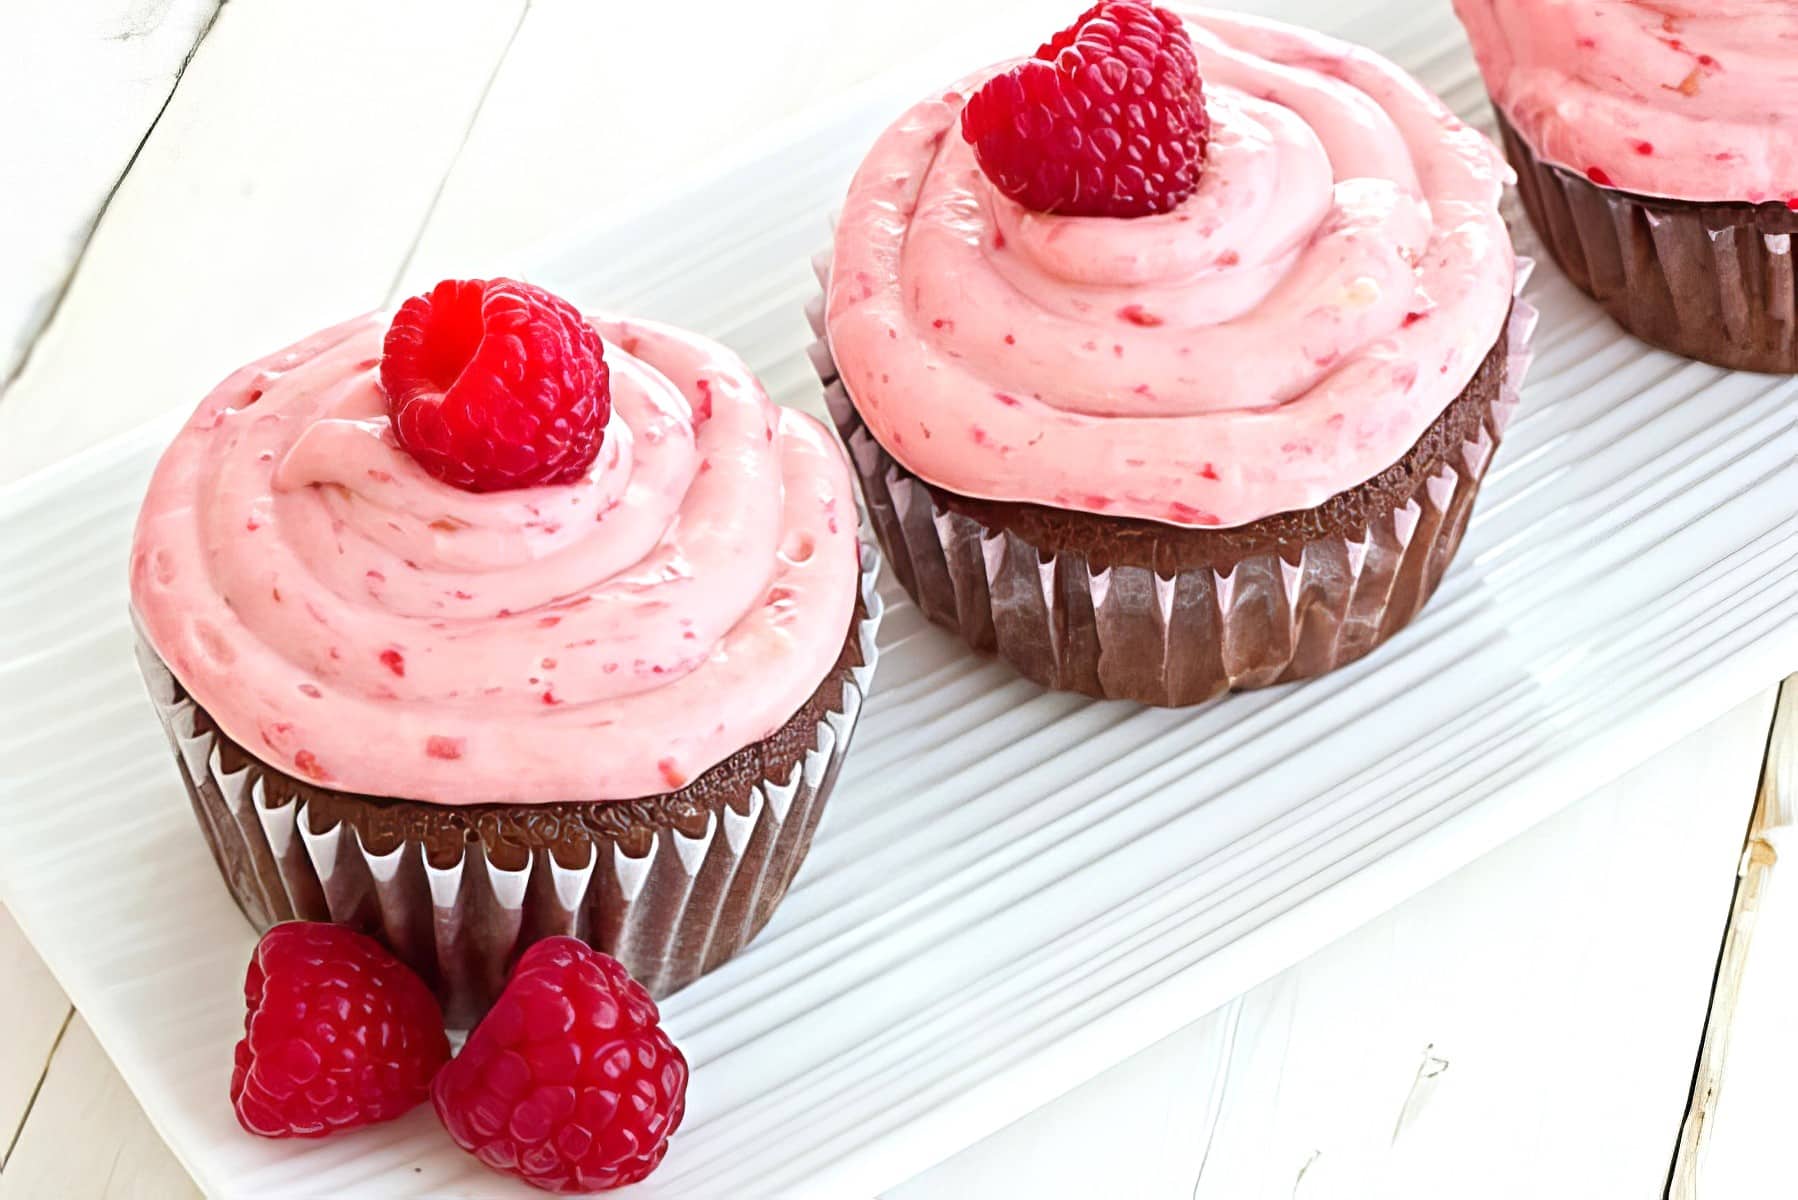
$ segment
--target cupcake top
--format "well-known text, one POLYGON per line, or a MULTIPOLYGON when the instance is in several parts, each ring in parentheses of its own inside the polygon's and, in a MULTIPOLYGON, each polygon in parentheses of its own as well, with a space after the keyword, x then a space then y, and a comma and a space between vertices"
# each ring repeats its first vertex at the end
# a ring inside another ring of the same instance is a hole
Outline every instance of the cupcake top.
POLYGON ((858 587, 857 513, 847 465, 835 441, 811 418, 775 407, 744 364, 721 346, 665 325, 563 312, 564 322, 506 327, 491 299, 500 287, 561 304, 538 290, 497 280, 484 284, 490 303, 406 338, 381 315, 356 318, 235 373, 203 401, 158 465, 139 518, 131 565, 132 601, 144 634, 183 685, 231 737, 271 765, 329 788, 448 804, 626 799, 676 790, 737 750, 776 731, 807 699, 843 650, 858 587), (541 428, 493 398, 495 385, 549 404, 541 428), (402 354, 423 409, 402 412, 392 384, 402 354))
MULTIPOLYGON (((1241 525, 1279 512, 1309 508, 1396 463, 1468 382, 1501 334, 1511 299, 1515 256, 1497 205, 1509 173, 1494 147, 1394 65, 1367 51, 1309 31, 1247 17, 1182 9, 1204 95, 1197 184, 1147 215, 1118 216, 1102 205, 1045 213, 1012 197, 1031 193, 1009 178, 996 185, 964 134, 963 110, 984 85, 1029 92, 1041 63, 1000 63, 911 108, 877 142, 852 183, 838 227, 828 295, 827 334, 844 383, 875 438, 911 471, 958 494, 1198 527, 1241 525)), ((1180 43, 1179 18, 1144 6, 1115 5, 1095 14, 1130 33, 1124 7, 1154 12, 1180 43)), ((1082 37, 1080 24, 1038 52, 1051 61, 1082 37)))
POLYGON ((1455 0, 1492 98, 1539 157, 1605 185, 1637 193, 1695 201, 1784 202, 1798 210, 1798 4, 1780 0, 1455 0))

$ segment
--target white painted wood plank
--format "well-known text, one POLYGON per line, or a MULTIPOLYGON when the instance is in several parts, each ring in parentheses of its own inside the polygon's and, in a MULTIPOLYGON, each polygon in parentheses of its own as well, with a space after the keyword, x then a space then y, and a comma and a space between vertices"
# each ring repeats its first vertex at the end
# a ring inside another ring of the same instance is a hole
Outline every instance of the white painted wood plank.
POLYGON ((4 1020, 0 1024, 0 1165, 6 1160, 49 1063, 51 1054, 71 1013, 70 1004, 5 907, 0 904, 0 996, 4 996, 4 1020))
POLYGON ((1343 1200, 1656 1195, 1664 1184, 1684 1105, 1774 698, 1769 691, 1619 780, 1224 1008, 889 1193, 894 1200, 980 1195, 1194 1197, 1198 1200, 1343 1200))
POLYGON ((520 249, 716 168, 721 159, 733 159, 770 127, 933 47, 972 20, 1009 27, 1013 41, 1058 29, 1072 11, 1063 0, 985 0, 974 10, 963 0, 907 0, 901 20, 892 5, 819 0, 783 0, 778 4, 707 0, 686 4, 596 4, 586 0, 534 0, 404 279, 407 295, 443 277, 510 270, 520 249))
POLYGON ((1783 686, 1762 780, 1753 833, 1743 856, 1729 939, 1719 968, 1693 1100, 1682 1135, 1670 1191, 1673 1200, 1778 1194, 1775 1183, 1791 1183, 1791 1115, 1798 1104, 1798 1027, 1792 1020, 1793 999, 1798 996, 1798 799, 1798 678, 1795 674, 1783 686))
POLYGON ((59 296, 104 204, 167 99, 187 59, 220 0, 88 0, 84 3, 13 3, 0 5, 0 43, 9 53, 0 86, 0 195, 6 198, 5 230, 0 235, 0 394, 59 296))
POLYGON ((223 9, 97 229, 69 291, 0 409, 0 483, 174 407, 189 407, 232 368, 309 331, 383 303, 519 19, 522 2, 400 0, 372 5, 356 0, 237 0, 223 9))
MULTIPOLYGON (((75 1018, 64 1037, 14 1151, 0 1177, 0 1200, 41 1200, 47 1196, 86 1200, 179 1200, 199 1195, 190 1178, 156 1133, 83 1020, 75 1018)), ((226 1103, 229 1062, 218 1064, 220 1104, 226 1103)))

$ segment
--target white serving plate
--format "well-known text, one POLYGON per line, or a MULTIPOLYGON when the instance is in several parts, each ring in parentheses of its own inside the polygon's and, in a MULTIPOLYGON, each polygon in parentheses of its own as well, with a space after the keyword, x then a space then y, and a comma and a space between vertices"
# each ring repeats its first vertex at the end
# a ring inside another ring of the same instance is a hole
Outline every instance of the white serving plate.
MULTIPOLYGON (((879 675, 846 771, 798 884, 759 941, 662 1008, 695 1068, 687 1124, 643 1196, 866 1195, 895 1184, 1188 1022, 1461 865, 1798 667, 1798 381, 1731 373, 1650 350, 1624 335, 1544 263, 1527 293, 1543 314, 1524 402, 1499 451, 1456 565, 1421 618, 1370 658, 1326 678, 1172 713, 1043 692, 928 626, 890 585, 879 675)), ((261 1142, 237 1130, 224 1095, 252 935, 216 878, 132 663, 124 584, 130 522, 172 417, 0 492, 0 892, 200 1187, 213 1195, 530 1195, 452 1148, 427 1109, 391 1125, 308 1145, 261 1142)), ((814 289, 809 263, 859 153, 888 118, 935 83, 1005 51, 989 30, 749 149, 733 169, 596 232, 547 246, 533 275, 575 299, 676 320, 740 349, 782 401, 819 408, 802 307, 814 289)), ((1269 7, 1384 49, 1471 118, 1485 122, 1484 96, 1448 5, 1389 0, 1353 17, 1298 1, 1269 7)))

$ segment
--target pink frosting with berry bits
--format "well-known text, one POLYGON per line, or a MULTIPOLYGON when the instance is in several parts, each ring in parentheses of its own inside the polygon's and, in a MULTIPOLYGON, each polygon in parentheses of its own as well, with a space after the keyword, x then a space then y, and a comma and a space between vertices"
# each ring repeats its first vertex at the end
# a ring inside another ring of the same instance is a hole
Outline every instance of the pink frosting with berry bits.
POLYGON ((1493 99, 1538 156, 1605 185, 1636 193, 1703 202, 1782 202, 1798 207, 1798 2, 1777 0, 1454 0, 1493 99))
POLYGON ((1197 527, 1240 525, 1280 512, 1311 507, 1396 463, 1467 383, 1501 333, 1511 299, 1515 254, 1496 206, 1510 174, 1494 147, 1394 65, 1365 50, 1303 29, 1245 17, 1183 8, 1196 49, 1212 135, 1198 189, 1169 213, 1129 218, 1052 215, 1027 211, 993 189, 955 126, 967 96, 1004 63, 912 108, 879 139, 852 183, 837 230, 826 321, 832 352, 858 410, 881 445, 917 474, 956 493, 1197 527))
POLYGON ((386 318, 368 315, 335 327, 236 373, 208 396, 162 458, 140 514, 131 564, 132 601, 145 636, 184 686, 234 740, 276 767, 334 789, 450 804, 617 800, 670 791, 781 726, 802 706, 839 657, 852 617, 859 579, 858 518, 848 466, 834 439, 813 419, 775 407, 745 365, 727 350, 694 335, 648 322, 594 318, 610 369, 612 411, 597 460, 573 483, 480 494, 440 483, 395 443, 377 375, 386 318))

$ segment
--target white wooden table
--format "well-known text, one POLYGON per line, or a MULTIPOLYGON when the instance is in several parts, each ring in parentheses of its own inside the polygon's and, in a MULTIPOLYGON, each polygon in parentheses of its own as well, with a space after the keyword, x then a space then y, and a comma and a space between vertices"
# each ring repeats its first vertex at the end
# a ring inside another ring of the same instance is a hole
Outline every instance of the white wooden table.
MULTIPOLYGON (((621 204, 643 180, 663 186, 928 45, 969 7, 953 0, 910 0, 902 20, 875 0, 662 3, 582 0, 86 0, 0 7, 0 196, 0 486, 197 397, 238 363, 349 313, 382 305, 442 276, 503 273, 530 244, 621 204)), ((1786 810, 1764 798, 1761 839, 1748 832, 1775 707, 1771 689, 1529 833, 1215 1013, 897 1189, 907 1199, 972 1194, 1250 1196, 1645 1196, 1704 1177, 1729 1196, 1767 1170, 1766 1114, 1782 1111, 1798 1049, 1777 1016, 1797 992, 1798 931, 1771 868, 1786 810), (1683 1127, 1710 1137, 1672 1168, 1683 1127), (1733 939, 1715 1012, 1712 986, 1727 928, 1733 939), (1689 1097, 1709 1015, 1702 1085, 1689 1097), (1730 921, 1732 902, 1760 910, 1754 921, 1730 921)), ((183 1196, 193 1191, 76 1013, 1 908, 0 1196, 183 1196)), ((1047 0, 986 0, 983 21, 1015 14, 1020 31, 1048 32, 1072 6, 1047 0)), ((1784 738, 1797 737, 1789 688, 1784 738)))

